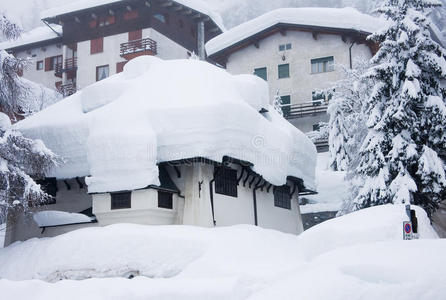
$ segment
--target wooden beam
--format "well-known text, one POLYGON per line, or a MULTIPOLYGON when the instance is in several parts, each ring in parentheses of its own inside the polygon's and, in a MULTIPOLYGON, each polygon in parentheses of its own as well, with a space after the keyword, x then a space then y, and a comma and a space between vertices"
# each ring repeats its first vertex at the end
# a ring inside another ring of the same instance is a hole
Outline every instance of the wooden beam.
POLYGON ((190 9, 186 10, 181 13, 184 15, 190 15, 194 12, 190 9))
POLYGON ((80 23, 80 21, 79 17, 76 16, 74 19, 76 23, 80 23))
POLYGON ((146 8, 147 7, 151 7, 151 5, 150 1, 146 0, 145 3, 146 8))
POLYGON ((110 10, 108 11, 109 15, 114 16, 115 14, 115 13, 112 9, 108 9, 110 10))
POLYGON ((347 36, 346 35, 342 35, 341 38, 344 43, 347 43, 347 36))
POLYGON ((96 20, 98 18, 96 14, 94 13, 92 13, 91 16, 91 18, 96 20))
POLYGON ((169 7, 173 6, 173 2, 171 1, 167 1, 159 5, 162 7, 166 7, 164 8, 169 7))
POLYGON ((127 5, 126 8, 127 11, 132 11, 132 7, 129 5, 127 5))
POLYGON ((178 12, 184 9, 184 6, 180 5, 177 6, 172 9, 176 12, 178 12))
POLYGON ((282 36, 286 36, 287 34, 287 33, 286 29, 280 29, 280 33, 282 36))
POLYGON ((314 31, 313 30, 312 35, 314 40, 318 40, 318 32, 314 31))
POLYGON ((215 33, 219 32, 220 29, 217 27, 215 27, 211 29, 210 28, 209 33, 215 33))
POLYGON ((260 48, 259 43, 259 41, 256 41, 255 40, 254 45, 258 50, 260 48))
POLYGON ((195 14, 193 17, 192 15, 192 19, 200 19, 201 18, 201 14, 199 13, 195 14))

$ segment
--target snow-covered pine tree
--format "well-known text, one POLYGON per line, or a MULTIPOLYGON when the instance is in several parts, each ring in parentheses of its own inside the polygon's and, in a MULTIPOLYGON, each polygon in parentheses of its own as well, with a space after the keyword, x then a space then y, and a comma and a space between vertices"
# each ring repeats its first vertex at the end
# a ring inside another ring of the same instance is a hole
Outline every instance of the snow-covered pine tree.
MULTIPOLYGON (((9 118, 5 113, 0 113, 0 220, 4 218, 7 212, 11 209, 21 210, 27 212, 33 206, 46 199, 48 196, 32 178, 42 178, 44 174, 49 168, 57 163, 57 157, 39 141, 35 141, 24 137, 21 133, 11 127, 9 118)), ((15 114, 19 108, 17 102, 17 95, 21 95, 23 87, 17 72, 23 63, 4 51, 0 51, 0 105, 3 111, 11 115, 15 114)), ((6 38, 15 37, 19 34, 18 28, 8 21, 5 16, 0 16, 0 30, 6 38)))
POLYGON ((359 58, 354 61, 355 68, 351 69, 341 66, 343 77, 336 85, 334 89, 333 99, 329 102, 328 113, 330 117, 328 124, 329 134, 328 133, 330 158, 329 164, 331 169, 335 171, 347 171, 352 160, 357 154, 360 144, 364 139, 365 126, 364 117, 362 113, 363 105, 368 94, 372 84, 372 80, 364 80, 363 75, 368 69, 370 65, 366 59, 359 58))
POLYGON ((279 90, 277 90, 276 94, 273 101, 273 106, 276 111, 281 115, 283 116, 282 99, 279 93, 279 90))
POLYGON ((440 84, 446 74, 445 50, 431 39, 428 16, 432 9, 441 4, 435 0, 385 0, 378 11, 390 20, 387 28, 372 35, 371 39, 380 44, 381 48, 372 60, 375 65, 370 70, 366 77, 376 82, 366 105, 368 133, 360 150, 360 155, 356 176, 363 179, 364 183, 354 201, 356 209, 388 203, 411 203, 420 205, 431 215, 446 192, 445 166, 440 156, 446 149, 446 120, 445 91, 440 84))

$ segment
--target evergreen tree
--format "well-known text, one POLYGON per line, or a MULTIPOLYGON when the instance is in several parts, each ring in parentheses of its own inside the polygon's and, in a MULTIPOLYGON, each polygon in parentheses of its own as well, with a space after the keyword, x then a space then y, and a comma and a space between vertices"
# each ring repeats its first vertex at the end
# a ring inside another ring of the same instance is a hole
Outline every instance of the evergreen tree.
POLYGON ((333 171, 347 171, 352 160, 357 154, 360 143, 363 141, 365 128, 364 119, 362 112, 364 100, 367 96, 372 82, 371 80, 366 80, 362 77, 370 65, 365 59, 359 58, 355 62, 356 69, 342 68, 343 74, 343 79, 338 82, 335 87, 335 92, 328 108, 328 113, 330 117, 328 125, 329 129, 329 134, 330 166, 333 171))
MULTIPOLYGON (((8 116, 0 112, 0 220, 4 218, 10 209, 20 210, 26 212, 41 201, 49 197, 31 177, 38 178, 44 177, 44 173, 57 162, 56 156, 49 150, 45 147, 41 141, 25 138, 21 133, 13 129, 8 116)), ((5 51, 0 51, 0 106, 2 110, 12 116, 18 113, 19 107, 17 99, 27 90, 24 90, 23 82, 17 74, 23 65, 23 62, 6 53, 5 51)), ((0 15, 0 30, 6 38, 16 37, 20 32, 17 26, 8 21, 6 17, 0 15)))
POLYGON ((431 39, 428 17, 432 9, 440 5, 437 0, 385 0, 378 12, 386 16, 389 21, 387 28, 372 35, 371 39, 381 45, 380 49, 372 60, 375 65, 365 76, 375 83, 364 109, 367 119, 368 132, 359 152, 359 163, 354 175, 364 183, 354 201, 356 209, 388 203, 411 203, 422 206, 430 215, 437 207, 446 191, 445 165, 439 156, 446 151, 446 120, 445 91, 440 84, 441 80, 445 79, 446 71, 445 50, 431 39))

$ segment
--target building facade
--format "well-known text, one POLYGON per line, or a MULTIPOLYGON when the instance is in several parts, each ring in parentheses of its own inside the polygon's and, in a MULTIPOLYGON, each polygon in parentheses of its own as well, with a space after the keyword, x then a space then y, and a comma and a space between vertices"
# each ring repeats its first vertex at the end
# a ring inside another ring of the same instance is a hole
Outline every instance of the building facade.
POLYGON ((30 67, 24 71, 24 77, 51 88, 55 88, 67 96, 95 82, 122 71, 126 62, 140 55, 153 55, 165 59, 179 59, 188 58, 194 53, 205 59, 204 43, 224 31, 220 17, 201 7, 183 5, 183 1, 129 0, 121 1, 111 0, 102 1, 101 5, 85 3, 83 7, 72 4, 43 12, 42 21, 48 26, 46 35, 29 33, 37 43, 29 43, 29 39, 23 39, 13 43, 2 43, 0 47, 20 58, 31 58, 30 67))
MULTIPOLYGON (((210 59, 223 66, 232 74, 255 74, 268 82, 270 90, 270 99, 274 99, 277 95, 281 97, 284 115, 291 123, 304 132, 309 132, 318 129, 319 123, 328 120, 327 110, 328 102, 331 98, 333 87, 338 80, 342 78, 342 68, 352 68, 356 59, 370 60, 378 46, 368 41, 367 37, 371 31, 362 30, 360 21, 355 28, 354 22, 348 26, 339 25, 331 20, 341 16, 351 14, 358 19, 376 19, 368 15, 364 15, 353 9, 305 9, 279 9, 230 30, 208 42, 207 49, 210 59), (329 27, 318 21, 325 15, 333 26, 329 27)), ((376 25, 380 26, 377 20, 376 25)))

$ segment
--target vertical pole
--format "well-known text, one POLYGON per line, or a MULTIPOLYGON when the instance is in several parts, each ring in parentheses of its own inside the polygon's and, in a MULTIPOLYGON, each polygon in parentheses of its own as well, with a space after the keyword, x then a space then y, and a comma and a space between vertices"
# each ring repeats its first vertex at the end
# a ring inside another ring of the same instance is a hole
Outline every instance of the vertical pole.
POLYGON ((198 53, 200 60, 204 60, 206 59, 205 48, 205 28, 204 23, 203 21, 199 21, 198 24, 197 37, 198 43, 197 47, 198 53))
MULTIPOLYGON (((68 49, 67 45, 63 45, 62 55, 63 53, 62 62, 62 69, 66 68, 65 67, 65 62, 68 57, 68 49)), ((63 72, 62 75, 62 85, 66 85, 68 82, 67 76, 67 72, 63 72)))

